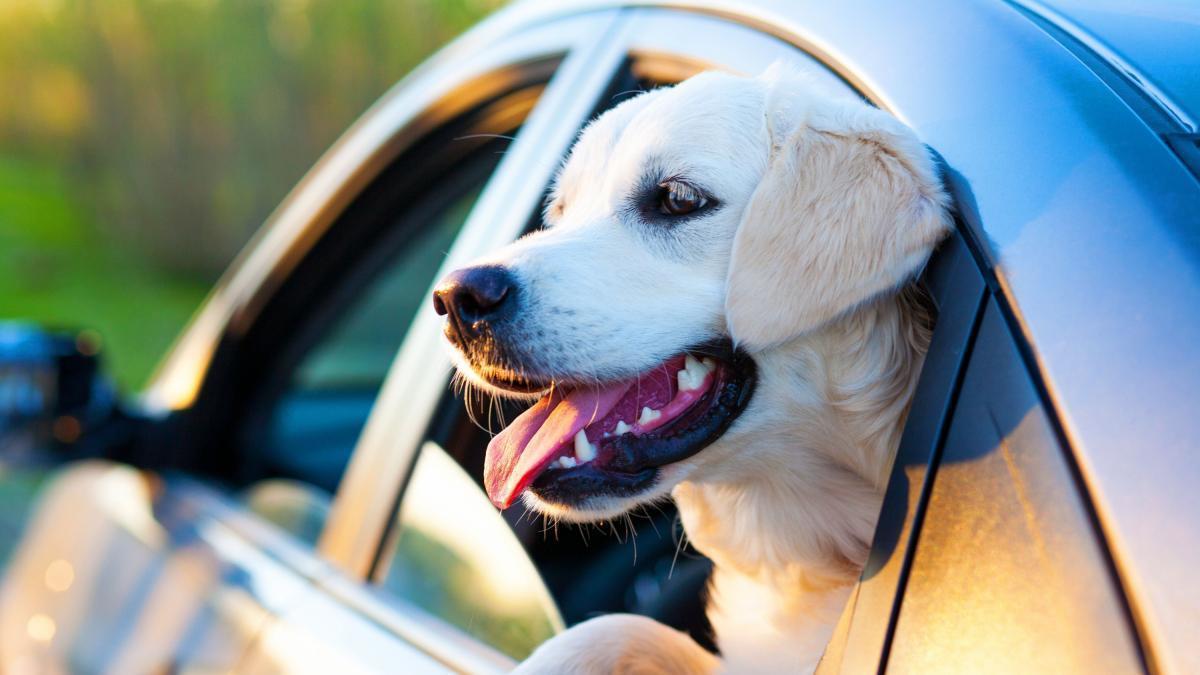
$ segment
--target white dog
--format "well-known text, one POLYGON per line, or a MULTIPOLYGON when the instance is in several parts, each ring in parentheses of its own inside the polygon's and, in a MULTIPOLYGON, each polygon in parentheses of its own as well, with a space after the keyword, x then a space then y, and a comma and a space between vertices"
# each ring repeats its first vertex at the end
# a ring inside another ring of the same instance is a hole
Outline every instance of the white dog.
POLYGON ((545 218, 547 227, 448 277, 434 294, 462 376, 501 395, 542 396, 489 445, 485 481, 491 499, 502 508, 522 497, 530 508, 574 522, 610 518, 639 504, 674 496, 690 541, 714 562, 708 612, 722 656, 711 655, 685 635, 646 618, 613 614, 582 623, 542 645, 522 666, 522 672, 797 672, 814 670, 868 552, 887 477, 929 338, 929 314, 909 283, 950 227, 946 198, 927 148, 898 120, 860 102, 823 96, 799 77, 773 70, 755 79, 709 72, 621 103, 585 129, 560 173, 545 218))

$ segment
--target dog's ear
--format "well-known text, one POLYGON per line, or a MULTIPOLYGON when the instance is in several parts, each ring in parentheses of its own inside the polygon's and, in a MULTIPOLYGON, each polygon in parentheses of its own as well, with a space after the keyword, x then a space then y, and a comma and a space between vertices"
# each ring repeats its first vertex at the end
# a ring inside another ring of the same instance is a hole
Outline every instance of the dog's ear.
POLYGON ((726 290, 726 317, 735 342, 753 350, 768 348, 812 330, 852 308, 902 284, 922 266, 933 247, 949 229, 948 203, 929 152, 910 129, 888 114, 860 103, 815 96, 803 81, 772 73, 763 76, 767 88, 765 120, 772 151, 766 172, 747 205, 734 240, 726 290))

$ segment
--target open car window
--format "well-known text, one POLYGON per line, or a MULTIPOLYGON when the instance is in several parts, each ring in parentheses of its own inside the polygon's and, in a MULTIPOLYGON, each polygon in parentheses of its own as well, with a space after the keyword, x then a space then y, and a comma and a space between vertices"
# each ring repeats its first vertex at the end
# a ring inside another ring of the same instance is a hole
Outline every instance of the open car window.
MULTIPOLYGON (((704 591, 712 564, 686 544, 673 505, 666 504, 617 522, 580 526, 548 522, 518 505, 503 512, 505 523, 520 544, 521 568, 532 562, 567 626, 606 612, 630 612, 645 615, 690 633, 701 644, 715 650, 704 609, 704 591)), ((511 656, 524 657, 538 642, 520 642, 530 636, 526 628, 518 635, 488 633, 486 625, 495 615, 495 608, 461 604, 460 581, 450 574, 419 574, 428 547, 445 545, 430 539, 428 531, 415 526, 411 513, 437 507, 419 503, 426 500, 450 510, 460 499, 488 504, 481 485, 484 454, 490 434, 519 413, 521 406, 496 406, 471 396, 465 399, 443 390, 433 423, 429 426, 380 553, 373 561, 373 576, 383 592, 418 605, 459 626, 511 656), (427 461, 439 466, 449 457, 469 484, 457 480, 453 490, 436 490, 420 482, 431 480, 432 474, 421 469, 427 461), (463 627, 463 608, 470 609, 473 623, 463 627), (458 490, 474 494, 470 499, 458 496, 458 490), (472 406, 475 420, 466 411, 472 406)), ((847 86, 802 52, 778 40, 715 18, 662 10, 636 10, 628 26, 618 68, 609 75, 591 117, 622 101, 631 93, 673 83, 707 68, 719 68, 755 75, 780 58, 811 71, 831 88, 852 95, 847 86), (709 41, 675 39, 681 33, 712 36, 709 41)), ((524 216, 525 227, 540 227, 540 198, 524 216)), ((497 558, 505 567, 512 550, 496 551, 497 558)), ((486 603, 486 594, 472 600, 486 603)))

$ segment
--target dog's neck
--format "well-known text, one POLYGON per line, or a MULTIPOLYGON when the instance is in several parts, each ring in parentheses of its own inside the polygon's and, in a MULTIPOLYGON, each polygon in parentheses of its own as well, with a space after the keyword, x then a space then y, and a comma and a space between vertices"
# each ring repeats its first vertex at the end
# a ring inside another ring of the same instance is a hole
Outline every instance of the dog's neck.
POLYGON ((858 576, 868 552, 887 479, 929 339, 929 316, 918 289, 911 288, 859 308, 818 331, 799 337, 783 347, 755 357, 760 371, 759 388, 748 412, 770 417, 753 432, 739 431, 736 423, 720 442, 715 463, 699 468, 674 491, 689 539, 718 565, 754 577, 782 577, 818 585, 849 583, 858 576))

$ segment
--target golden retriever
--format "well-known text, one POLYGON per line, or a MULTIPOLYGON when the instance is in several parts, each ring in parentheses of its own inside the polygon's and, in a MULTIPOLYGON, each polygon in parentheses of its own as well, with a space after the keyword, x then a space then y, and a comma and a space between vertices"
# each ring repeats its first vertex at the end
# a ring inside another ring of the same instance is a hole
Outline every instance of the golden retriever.
POLYGON ((484 480, 492 502, 503 508, 522 498, 529 508, 572 522, 610 518, 640 504, 673 496, 689 540, 715 563, 707 609, 721 655, 713 656, 680 632, 639 616, 607 615, 581 623, 544 644, 518 670, 531 673, 688 672, 798 672, 814 670, 867 555, 887 478, 930 335, 930 317, 910 283, 952 224, 931 154, 910 129, 878 108, 819 91, 801 75, 775 67, 755 79, 713 72, 631 98, 602 115, 584 130, 558 176, 545 215, 546 227, 445 278, 433 296, 460 373, 471 383, 501 395, 536 398, 534 405, 491 441, 484 480))

